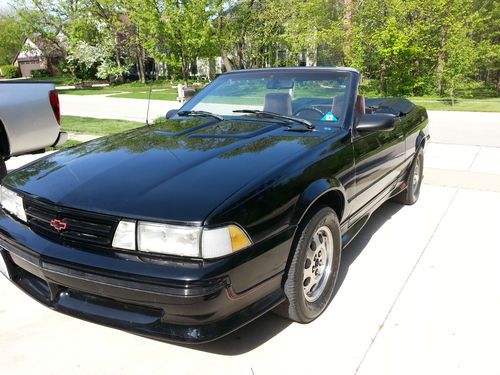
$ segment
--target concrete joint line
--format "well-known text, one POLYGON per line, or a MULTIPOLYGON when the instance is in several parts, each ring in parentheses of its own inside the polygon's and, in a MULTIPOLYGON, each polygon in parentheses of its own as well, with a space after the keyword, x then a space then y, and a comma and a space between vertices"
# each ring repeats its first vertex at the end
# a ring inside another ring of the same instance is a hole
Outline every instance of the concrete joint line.
POLYGON ((445 216, 446 216, 460 189, 457 188, 439 221, 426 244, 404 282, 401 288, 395 298, 391 306, 378 329, 375 335, 372 339, 368 347, 360 361, 353 375, 357 375, 366 357, 373 346, 377 338, 384 327, 388 319, 404 290, 407 284, 412 276, 420 261, 434 237, 442 222, 445 216))
POLYGON ((484 147, 479 147, 473 158, 473 159, 470 165, 469 166, 468 171, 471 171, 471 169, 478 156, 480 152, 483 148, 484 147))
POLYGON ((423 184, 452 187, 472 190, 500 192, 500 175, 496 174, 479 172, 475 172, 460 170, 451 170, 435 168, 426 168, 424 171, 424 175, 423 184))

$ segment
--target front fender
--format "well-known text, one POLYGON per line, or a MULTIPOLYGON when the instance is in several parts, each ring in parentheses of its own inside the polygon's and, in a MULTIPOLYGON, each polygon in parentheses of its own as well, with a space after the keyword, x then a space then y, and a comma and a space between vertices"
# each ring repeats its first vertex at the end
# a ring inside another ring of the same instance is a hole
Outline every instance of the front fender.
POLYGON ((336 179, 330 179, 322 178, 311 183, 303 192, 297 201, 292 219, 293 225, 298 225, 311 207, 321 199, 334 192, 336 197, 338 196, 340 206, 336 210, 339 215, 339 221, 342 223, 343 219, 344 209, 346 206, 346 198, 345 190, 341 183, 336 179))

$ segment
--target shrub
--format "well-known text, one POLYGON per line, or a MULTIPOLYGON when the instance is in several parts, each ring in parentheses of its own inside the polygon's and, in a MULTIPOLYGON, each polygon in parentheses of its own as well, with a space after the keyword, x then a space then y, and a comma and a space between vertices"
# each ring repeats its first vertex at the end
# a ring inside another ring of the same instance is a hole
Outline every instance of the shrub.
POLYGON ((20 71, 19 67, 11 65, 5 65, 0 67, 0 74, 5 78, 16 78, 20 76, 20 71))
POLYGON ((32 77, 35 78, 42 78, 49 77, 50 75, 47 69, 38 69, 36 70, 32 70, 31 73, 32 77))

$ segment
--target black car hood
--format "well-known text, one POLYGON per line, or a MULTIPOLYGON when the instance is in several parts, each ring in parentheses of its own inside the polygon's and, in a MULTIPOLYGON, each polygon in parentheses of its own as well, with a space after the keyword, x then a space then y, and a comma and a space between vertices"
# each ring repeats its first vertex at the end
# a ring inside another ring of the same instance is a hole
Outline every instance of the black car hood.
POLYGON ((236 191, 251 182, 258 182, 261 177, 285 161, 309 149, 324 139, 325 131, 307 132, 288 131, 285 127, 267 122, 240 120, 218 122, 201 119, 173 120, 150 127, 145 127, 92 141, 55 153, 11 173, 4 180, 5 185, 58 205, 126 217, 165 221, 201 223, 213 210, 236 191))

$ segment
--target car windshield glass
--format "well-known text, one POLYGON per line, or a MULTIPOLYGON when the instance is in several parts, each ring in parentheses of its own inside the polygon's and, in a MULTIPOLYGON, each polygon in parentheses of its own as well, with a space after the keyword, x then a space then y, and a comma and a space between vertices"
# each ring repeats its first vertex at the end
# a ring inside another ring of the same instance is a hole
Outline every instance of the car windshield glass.
POLYGON ((264 111, 305 120, 317 126, 341 126, 345 116, 345 98, 350 84, 351 76, 350 72, 332 71, 282 70, 284 71, 261 70, 263 71, 244 71, 223 75, 218 78, 182 107, 181 111, 205 111, 224 116, 224 118, 235 116, 257 116, 250 110, 264 111), (248 113, 237 111, 248 110, 248 113))

